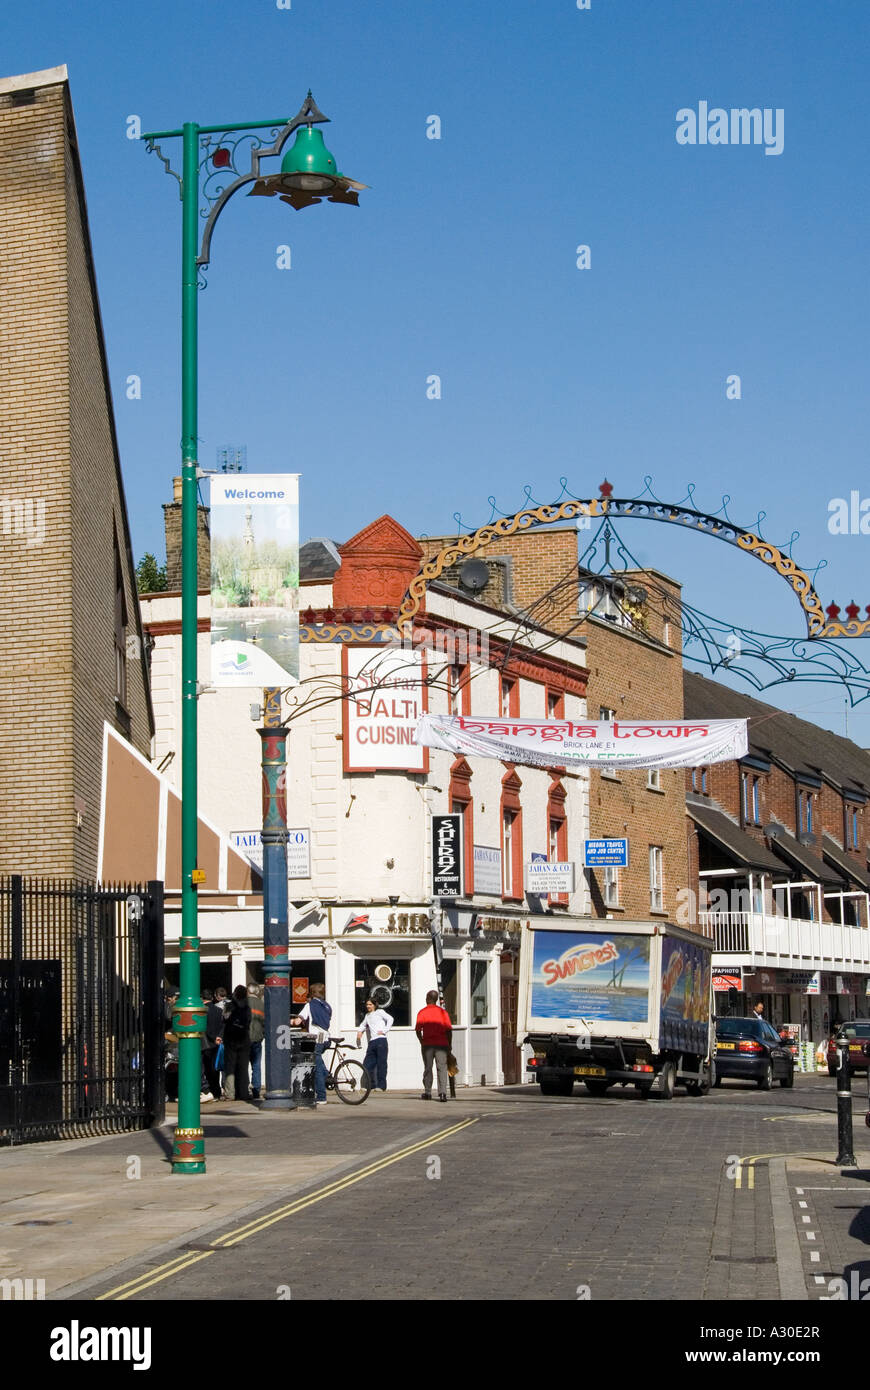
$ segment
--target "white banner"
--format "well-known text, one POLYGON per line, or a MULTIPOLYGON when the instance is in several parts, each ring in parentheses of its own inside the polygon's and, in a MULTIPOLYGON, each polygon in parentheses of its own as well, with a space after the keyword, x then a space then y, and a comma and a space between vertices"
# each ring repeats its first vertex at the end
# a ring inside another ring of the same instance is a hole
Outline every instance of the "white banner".
POLYGON ((427 714, 421 718, 417 727, 417 743, 462 754, 542 766, 618 765, 626 767, 691 767, 739 759, 748 751, 747 720, 725 720, 664 722, 610 721, 549 721, 489 719, 477 717, 427 714))
POLYGON ((210 481, 211 589, 211 682, 215 687, 284 686, 298 682, 298 474, 254 474, 213 475, 210 481))

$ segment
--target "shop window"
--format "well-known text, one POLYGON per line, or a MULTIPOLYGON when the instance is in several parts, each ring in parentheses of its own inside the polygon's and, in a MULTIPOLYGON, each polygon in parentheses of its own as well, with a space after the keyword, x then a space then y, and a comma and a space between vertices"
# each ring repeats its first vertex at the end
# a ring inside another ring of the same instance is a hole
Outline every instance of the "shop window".
POLYGON ((411 1025, 410 994, 410 962, 408 958, 390 958, 378 956, 355 957, 354 965, 356 1021, 358 1025, 365 1015, 365 1003, 368 998, 373 999, 377 1007, 382 1008, 392 1016, 396 1026, 407 1027, 411 1025))
POLYGON ((489 1024, 489 963, 486 959, 472 958, 470 963, 471 987, 471 1023, 479 1025, 489 1024))

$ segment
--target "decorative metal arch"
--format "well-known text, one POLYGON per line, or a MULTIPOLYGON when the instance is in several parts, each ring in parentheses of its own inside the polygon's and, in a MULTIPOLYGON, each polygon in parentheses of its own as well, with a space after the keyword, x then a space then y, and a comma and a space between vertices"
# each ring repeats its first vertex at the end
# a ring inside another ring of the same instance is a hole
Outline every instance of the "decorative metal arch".
POLYGON ((601 496, 593 499, 567 498, 556 503, 532 506, 494 520, 472 532, 459 536, 423 564, 410 584, 399 611, 397 623, 401 633, 407 631, 420 611, 429 582, 437 579, 455 562, 475 554, 496 540, 531 528, 581 517, 632 517, 678 525, 726 542, 759 560, 783 578, 798 598, 806 620, 807 635, 810 639, 860 637, 870 635, 870 604, 866 609, 868 617, 861 620, 859 607, 853 603, 846 606, 847 621, 840 620, 840 608, 833 602, 825 608, 808 574, 783 550, 752 531, 742 528, 723 517, 708 514, 683 506, 643 498, 623 499, 610 497, 611 485, 605 482, 600 488, 601 496))

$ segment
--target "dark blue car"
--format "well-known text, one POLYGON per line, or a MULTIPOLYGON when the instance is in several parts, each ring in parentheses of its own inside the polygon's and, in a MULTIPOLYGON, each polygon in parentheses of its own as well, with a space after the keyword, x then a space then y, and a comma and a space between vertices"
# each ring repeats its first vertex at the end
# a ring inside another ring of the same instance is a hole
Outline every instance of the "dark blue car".
POLYGON ((775 1029, 765 1020, 754 1017, 730 1017, 716 1019, 715 1085, 719 1087, 723 1078, 736 1078, 754 1081, 761 1090, 770 1090, 776 1079, 782 1087, 788 1088, 794 1085, 794 1057, 790 1046, 783 1043, 775 1029))

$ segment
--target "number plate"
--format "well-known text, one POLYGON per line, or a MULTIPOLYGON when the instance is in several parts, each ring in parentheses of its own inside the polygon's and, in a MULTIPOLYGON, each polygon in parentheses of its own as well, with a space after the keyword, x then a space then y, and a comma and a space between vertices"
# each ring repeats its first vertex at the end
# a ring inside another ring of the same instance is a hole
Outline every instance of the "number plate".
POLYGON ((716 1047, 717 1051, 722 1050, 735 1050, 736 1045, 733 1043, 729 1043, 717 1042, 716 1047))
POLYGON ((601 1067, 578 1066, 574 1068, 574 1075, 593 1076, 597 1076, 602 1077, 606 1075, 605 1069, 601 1067))

